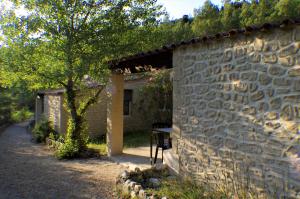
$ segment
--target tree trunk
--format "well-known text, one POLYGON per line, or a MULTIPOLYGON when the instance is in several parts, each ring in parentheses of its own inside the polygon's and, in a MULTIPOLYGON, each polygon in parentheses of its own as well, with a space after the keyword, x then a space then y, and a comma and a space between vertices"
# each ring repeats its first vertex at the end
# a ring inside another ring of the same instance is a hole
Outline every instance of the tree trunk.
POLYGON ((84 120, 83 116, 78 113, 76 105, 76 94, 72 84, 70 83, 69 83, 67 88, 66 89, 66 93, 67 105, 70 112, 70 116, 71 116, 68 126, 67 137, 68 135, 70 139, 77 142, 79 146, 79 151, 81 151, 85 149, 86 148, 83 134, 84 128, 84 120))

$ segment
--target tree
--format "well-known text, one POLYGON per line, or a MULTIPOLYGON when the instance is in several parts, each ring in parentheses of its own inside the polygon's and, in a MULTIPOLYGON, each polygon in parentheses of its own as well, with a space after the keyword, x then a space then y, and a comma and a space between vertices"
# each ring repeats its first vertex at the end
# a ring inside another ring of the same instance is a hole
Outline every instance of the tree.
POLYGON ((240 18, 241 10, 243 3, 235 2, 233 2, 233 3, 229 1, 230 2, 225 2, 223 8, 220 13, 221 17, 221 21, 223 25, 223 30, 226 31, 230 30, 231 29, 236 29, 240 28, 240 18))
POLYGON ((300 1, 298 0, 279 0, 275 7, 275 13, 273 13, 273 18, 279 19, 286 18, 295 18, 300 16, 300 1))
POLYGON ((192 27, 193 32, 195 33, 199 36, 207 35, 216 33, 218 30, 222 29, 222 24, 220 20, 220 11, 218 7, 219 6, 214 5, 211 1, 207 0, 201 8, 195 11, 196 16, 193 22, 192 27))
POLYGON ((25 80, 32 89, 49 88, 65 88, 66 104, 70 114, 69 128, 65 140, 65 144, 62 150, 68 158, 77 155, 85 149, 86 145, 84 125, 84 119, 86 111, 91 104, 95 103, 102 89, 98 89, 87 99, 77 98, 79 90, 88 89, 85 77, 89 77, 101 84, 106 84, 108 71, 105 64, 107 60, 122 56, 127 52, 131 53, 131 49, 136 49, 136 46, 129 45, 126 39, 129 33, 142 26, 147 27, 157 23, 156 18, 161 15, 160 6, 155 5, 157 0, 43 0, 15 0, 13 9, 23 5, 29 12, 24 16, 17 16, 12 8, 0 17, 0 24, 4 37, 4 45, 1 50, 2 83, 6 84, 18 79, 25 80))
POLYGON ((260 25, 269 22, 273 22, 277 20, 272 17, 272 15, 275 11, 274 9, 276 4, 279 0, 261 0, 259 1, 253 0, 250 4, 246 2, 243 4, 241 16, 241 22, 242 26, 256 25, 260 25))

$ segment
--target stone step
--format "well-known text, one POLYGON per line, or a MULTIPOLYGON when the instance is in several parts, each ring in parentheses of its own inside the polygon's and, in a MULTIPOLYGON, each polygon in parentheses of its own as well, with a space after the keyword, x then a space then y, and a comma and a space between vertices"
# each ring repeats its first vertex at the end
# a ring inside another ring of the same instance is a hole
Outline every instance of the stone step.
POLYGON ((169 150, 164 150, 164 155, 163 153, 164 160, 164 164, 166 164, 171 170, 172 171, 176 174, 179 174, 179 156, 172 151, 172 149, 167 149, 169 150))

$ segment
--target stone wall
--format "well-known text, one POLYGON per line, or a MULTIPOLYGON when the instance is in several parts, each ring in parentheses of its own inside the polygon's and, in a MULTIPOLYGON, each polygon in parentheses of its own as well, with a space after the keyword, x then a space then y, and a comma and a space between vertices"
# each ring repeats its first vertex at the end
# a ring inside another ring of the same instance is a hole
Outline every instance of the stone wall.
POLYGON ((263 32, 257 32, 247 36, 241 34, 234 37, 215 40, 179 47, 174 51, 173 60, 174 67, 173 120, 174 129, 173 136, 173 151, 179 154, 180 174, 191 177, 196 180, 221 185, 223 181, 229 186, 245 185, 253 188, 260 197, 279 198, 283 197, 300 198, 300 147, 299 138, 300 106, 300 26, 294 26, 284 29, 279 28, 263 32), (238 183, 233 185, 231 179, 238 183))
POLYGON ((60 132, 61 132, 61 123, 60 125, 61 117, 61 102, 62 96, 60 95, 49 94, 44 96, 44 113, 43 113, 48 120, 51 121, 55 131, 60 132))

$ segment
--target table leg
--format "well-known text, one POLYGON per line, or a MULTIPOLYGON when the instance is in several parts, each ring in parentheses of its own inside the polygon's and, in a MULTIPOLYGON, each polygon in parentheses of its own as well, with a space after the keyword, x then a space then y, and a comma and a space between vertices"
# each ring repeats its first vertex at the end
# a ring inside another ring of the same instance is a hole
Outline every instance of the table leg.
POLYGON ((151 131, 150 140, 150 164, 153 165, 152 151, 152 147, 153 143, 152 144, 153 140, 153 134, 151 131))

